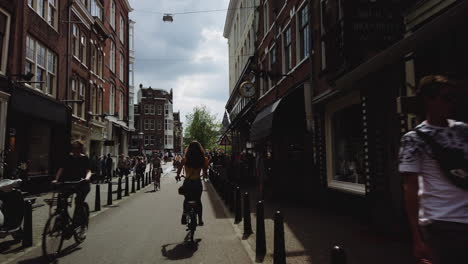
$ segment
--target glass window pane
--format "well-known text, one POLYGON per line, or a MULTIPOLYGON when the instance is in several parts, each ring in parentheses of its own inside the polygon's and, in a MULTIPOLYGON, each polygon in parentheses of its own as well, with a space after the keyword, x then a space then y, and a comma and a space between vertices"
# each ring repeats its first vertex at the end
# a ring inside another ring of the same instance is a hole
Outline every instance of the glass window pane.
POLYGON ((333 163, 334 169, 333 179, 339 181, 363 184, 364 182, 364 144, 362 135, 361 108, 359 104, 354 104, 334 113, 332 116, 333 163))

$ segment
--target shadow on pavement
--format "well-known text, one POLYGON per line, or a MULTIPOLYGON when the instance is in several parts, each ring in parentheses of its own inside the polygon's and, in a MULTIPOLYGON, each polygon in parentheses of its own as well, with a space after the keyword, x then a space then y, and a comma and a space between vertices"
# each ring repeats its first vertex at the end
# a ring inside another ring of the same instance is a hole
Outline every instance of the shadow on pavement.
POLYGON ((180 260, 184 259, 191 258, 198 249, 198 245, 201 241, 201 239, 197 239, 193 242, 184 242, 177 244, 167 244, 162 246, 161 249, 162 255, 166 258, 170 260, 180 260))
MULTIPOLYGON (((0 242, 0 253, 4 254, 13 253, 17 248, 18 247, 14 245, 17 245, 22 242, 21 241, 13 240, 8 240, 0 242), (11 248, 14 247, 13 249, 11 248)), ((21 245, 18 250, 20 250, 22 249, 21 245)))
POLYGON ((61 250, 60 254, 58 255, 58 259, 51 261, 46 258, 42 256, 36 257, 29 259, 23 260, 16 263, 18 264, 41 264, 54 263, 58 263, 60 258, 68 255, 71 254, 76 251, 81 250, 81 247, 77 247, 79 246, 75 244, 73 244, 61 250))
MULTIPOLYGON (((204 185, 204 191, 207 195, 210 201, 214 214, 217 219, 224 219, 229 217, 225 214, 223 203, 219 197, 216 193, 215 189, 211 186, 207 186, 212 183, 207 183, 205 184, 204 185)), ((205 208, 209 208, 211 207, 206 206, 208 207, 203 207, 205 208)))

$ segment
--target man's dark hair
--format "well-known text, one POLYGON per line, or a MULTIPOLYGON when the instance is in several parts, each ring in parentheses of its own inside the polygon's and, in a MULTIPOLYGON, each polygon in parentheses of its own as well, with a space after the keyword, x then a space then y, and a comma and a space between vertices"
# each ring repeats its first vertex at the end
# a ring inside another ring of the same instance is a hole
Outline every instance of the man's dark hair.
POLYGON ((455 80, 445 75, 429 75, 420 79, 416 94, 419 99, 421 99, 429 97, 434 97, 438 95, 439 95, 441 89, 448 86, 455 87, 457 87, 457 84, 455 80))
POLYGON ((203 148, 199 142, 195 141, 194 141, 189 144, 189 145, 186 151, 185 156, 186 161, 185 165, 190 168, 203 168, 205 165, 205 152, 203 148))

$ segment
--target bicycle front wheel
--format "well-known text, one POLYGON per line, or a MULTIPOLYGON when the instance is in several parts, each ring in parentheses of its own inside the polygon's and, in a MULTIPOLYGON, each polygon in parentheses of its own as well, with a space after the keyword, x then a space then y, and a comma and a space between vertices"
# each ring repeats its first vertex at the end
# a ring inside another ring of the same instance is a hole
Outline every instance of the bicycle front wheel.
POLYGON ((57 213, 50 216, 46 223, 42 237, 42 248, 43 256, 51 260, 55 260, 62 248, 63 242, 63 232, 65 228, 66 224, 66 220, 63 215, 57 213))
POLYGON ((87 235, 89 220, 89 213, 90 215, 89 207, 87 203, 84 203, 82 209, 77 212, 78 213, 77 218, 77 223, 79 223, 79 227, 75 228, 74 237, 76 243, 79 244, 83 242, 86 239, 87 235))

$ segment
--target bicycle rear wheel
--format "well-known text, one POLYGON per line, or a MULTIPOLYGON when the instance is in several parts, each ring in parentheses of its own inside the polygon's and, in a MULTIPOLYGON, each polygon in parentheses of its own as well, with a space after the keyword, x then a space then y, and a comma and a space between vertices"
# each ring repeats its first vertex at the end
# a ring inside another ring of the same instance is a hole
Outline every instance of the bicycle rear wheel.
POLYGON ((50 260, 55 260, 62 248, 63 244, 63 232, 65 228, 66 224, 66 220, 63 215, 57 213, 50 216, 46 223, 42 237, 42 248, 43 256, 50 260))
POLYGON ((84 203, 83 206, 82 210, 77 211, 78 215, 75 217, 77 217, 76 221, 80 224, 76 229, 75 227, 74 238, 76 243, 79 244, 83 242, 86 239, 87 235, 88 228, 89 222, 89 213, 90 215, 89 207, 87 203, 84 203))

